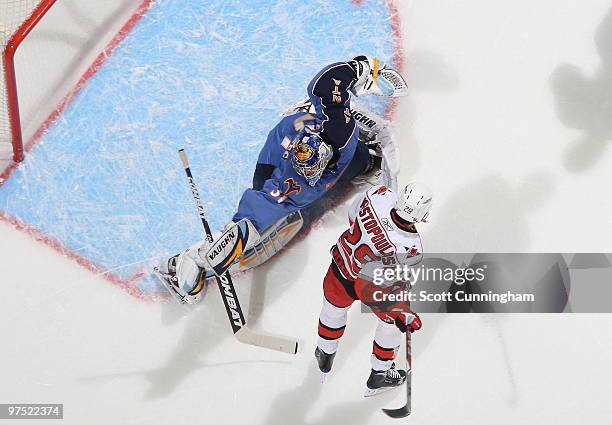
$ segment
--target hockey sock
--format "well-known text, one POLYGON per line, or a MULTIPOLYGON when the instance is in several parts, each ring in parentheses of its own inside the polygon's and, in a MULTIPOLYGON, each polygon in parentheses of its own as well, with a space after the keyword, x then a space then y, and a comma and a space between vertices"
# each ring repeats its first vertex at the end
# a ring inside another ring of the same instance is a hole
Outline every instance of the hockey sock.
POLYGON ((318 335, 319 335, 317 344, 319 348, 328 354, 336 353, 339 341, 343 334, 346 326, 348 311, 350 307, 340 308, 333 305, 324 299, 322 308, 319 319, 318 330, 318 335))
POLYGON ((395 358, 400 344, 402 334, 395 324, 389 324, 379 319, 373 343, 373 348, 371 358, 371 365, 373 370, 380 371, 385 371, 389 369, 395 358))

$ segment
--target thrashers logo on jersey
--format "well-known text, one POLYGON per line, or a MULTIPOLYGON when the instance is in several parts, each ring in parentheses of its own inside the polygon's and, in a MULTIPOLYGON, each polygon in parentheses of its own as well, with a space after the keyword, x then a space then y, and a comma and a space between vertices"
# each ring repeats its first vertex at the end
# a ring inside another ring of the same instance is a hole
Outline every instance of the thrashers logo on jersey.
POLYGON ((281 194, 285 197, 289 196, 292 193, 300 193, 301 191, 301 185, 293 178, 291 177, 284 180, 285 184, 287 184, 287 189, 281 194))
POLYGON ((287 188, 281 192, 280 189, 271 190, 270 195, 275 198, 277 203, 282 203, 287 199, 290 194, 295 193, 300 193, 302 189, 301 184, 297 182, 294 178, 291 177, 284 180, 284 182, 287 186, 287 188))

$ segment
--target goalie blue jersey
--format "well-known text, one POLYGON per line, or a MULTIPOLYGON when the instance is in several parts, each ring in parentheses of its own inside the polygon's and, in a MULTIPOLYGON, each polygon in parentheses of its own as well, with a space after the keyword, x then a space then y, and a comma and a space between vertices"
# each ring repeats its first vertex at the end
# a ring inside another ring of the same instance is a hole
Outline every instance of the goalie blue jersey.
POLYGON ((317 74, 308 86, 309 97, 315 108, 315 114, 299 112, 283 118, 270 132, 258 158, 257 165, 253 181, 253 188, 246 190, 243 194, 233 221, 237 221, 244 218, 250 219, 260 233, 289 213, 303 209, 322 196, 338 182, 350 180, 361 173, 367 167, 368 155, 365 145, 358 143, 358 129, 350 111, 350 89, 355 82, 356 74, 352 67, 345 61, 327 66, 317 74), (332 159, 320 178, 314 186, 310 186, 305 179, 294 170, 290 157, 291 144, 299 132, 306 125, 319 128, 324 141, 333 147, 332 159))

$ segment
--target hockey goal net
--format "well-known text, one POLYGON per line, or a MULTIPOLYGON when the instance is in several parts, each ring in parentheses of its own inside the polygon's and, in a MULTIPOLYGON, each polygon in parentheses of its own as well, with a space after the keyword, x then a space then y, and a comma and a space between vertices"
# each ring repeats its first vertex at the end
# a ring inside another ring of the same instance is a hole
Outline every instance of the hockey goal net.
POLYGON ((14 161, 19 162, 23 160, 23 140, 21 123, 19 111, 19 102, 17 82, 14 59, 19 46, 47 12, 52 7, 56 0, 0 0, 0 48, 2 52, 2 58, 0 65, 1 82, 0 87, 0 144, 11 143, 14 161))

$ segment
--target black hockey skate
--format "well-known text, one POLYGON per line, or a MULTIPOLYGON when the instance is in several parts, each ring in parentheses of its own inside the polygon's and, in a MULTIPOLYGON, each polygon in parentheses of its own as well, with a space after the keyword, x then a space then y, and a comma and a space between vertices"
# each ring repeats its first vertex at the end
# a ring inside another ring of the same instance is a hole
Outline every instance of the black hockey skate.
POLYGON ((320 371, 325 374, 330 372, 333 364, 334 356, 335 358, 335 353, 331 354, 326 353, 317 347, 314 354, 318 364, 320 371))
POLYGON ((367 382, 367 387, 363 397, 366 397, 376 395, 388 390, 402 385, 406 379, 406 371, 395 369, 395 364, 393 363, 390 369, 386 371, 376 371, 372 369, 370 376, 367 382))

